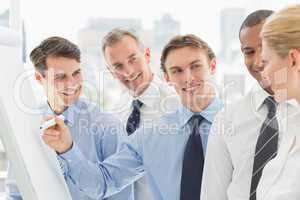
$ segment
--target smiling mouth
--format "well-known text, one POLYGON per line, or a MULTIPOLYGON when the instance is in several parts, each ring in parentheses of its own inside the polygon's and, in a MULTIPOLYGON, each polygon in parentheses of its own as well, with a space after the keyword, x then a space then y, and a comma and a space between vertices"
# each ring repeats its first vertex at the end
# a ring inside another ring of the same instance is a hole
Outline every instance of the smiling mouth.
POLYGON ((196 89, 200 87, 200 84, 199 84, 189 87, 183 88, 181 89, 185 92, 192 92, 196 90, 196 89))
POLYGON ((60 93, 63 94, 65 96, 70 97, 68 96, 72 96, 76 94, 77 94, 80 89, 80 87, 78 87, 78 88, 74 90, 64 91, 60 93))
POLYGON ((134 74, 136 75, 130 78, 125 78, 125 81, 129 82, 134 81, 139 78, 142 74, 143 73, 136 73, 138 74, 134 74))
POLYGON ((262 73, 262 70, 253 70, 253 72, 258 74, 262 73))
POLYGON ((73 96, 76 92, 75 90, 74 92, 65 93, 61 93, 65 96, 73 96))

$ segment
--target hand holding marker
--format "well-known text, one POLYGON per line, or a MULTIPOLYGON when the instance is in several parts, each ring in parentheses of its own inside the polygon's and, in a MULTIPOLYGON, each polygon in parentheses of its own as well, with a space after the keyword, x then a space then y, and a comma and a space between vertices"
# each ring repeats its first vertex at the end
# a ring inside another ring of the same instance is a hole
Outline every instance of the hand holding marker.
MULTIPOLYGON (((55 125, 56 124, 55 119, 56 118, 53 118, 49 120, 44 122, 40 127, 40 130, 43 131, 49 128, 50 127, 55 125)), ((60 118, 58 119, 65 120, 65 117, 62 115, 60 115, 56 117, 60 118)))

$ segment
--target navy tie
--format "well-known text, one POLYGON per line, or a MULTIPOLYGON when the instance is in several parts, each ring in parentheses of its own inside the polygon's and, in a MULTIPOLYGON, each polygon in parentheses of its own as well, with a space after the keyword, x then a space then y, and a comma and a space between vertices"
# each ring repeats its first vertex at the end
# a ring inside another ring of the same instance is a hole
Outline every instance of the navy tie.
POLYGON ((66 126, 68 126, 69 122, 65 117, 64 122, 66 126))
POLYGON ((191 117, 190 122, 192 124, 191 133, 188 140, 186 145, 184 154, 182 172, 181 181, 181 185, 180 200, 199 200, 200 196, 202 177, 203 168, 204 162, 204 156, 201 138, 199 131, 199 127, 203 118, 203 117, 199 115, 195 115, 191 117))
POLYGON ((128 135, 130 135, 135 132, 138 127, 139 127, 140 121, 140 117, 141 113, 140 112, 140 108, 142 107, 143 103, 141 101, 137 100, 133 100, 132 105, 133 109, 132 112, 129 116, 128 121, 127 119, 126 130, 128 135))
POLYGON ((277 155, 278 141, 278 135, 279 127, 278 122, 276 118, 276 114, 277 104, 273 98, 274 97, 267 97, 264 102, 264 105, 266 105, 268 110, 267 116, 261 128, 259 136, 256 144, 254 161, 253 168, 251 183, 250 194, 250 200, 256 200, 256 191, 259 181, 261 177, 264 166, 272 159, 277 155))

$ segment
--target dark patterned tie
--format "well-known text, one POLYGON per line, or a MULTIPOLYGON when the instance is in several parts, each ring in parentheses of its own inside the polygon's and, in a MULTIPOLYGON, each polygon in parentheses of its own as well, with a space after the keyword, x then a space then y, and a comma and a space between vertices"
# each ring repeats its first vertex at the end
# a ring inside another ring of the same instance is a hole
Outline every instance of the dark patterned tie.
POLYGON ((64 122, 67 127, 69 125, 69 121, 66 119, 64 119, 64 122))
POLYGON ((203 118, 203 117, 199 115, 195 115, 191 117, 190 121, 192 125, 192 130, 186 145, 184 154, 182 172, 181 181, 181 185, 180 200, 199 200, 200 196, 201 185, 204 160, 204 155, 202 145, 201 137, 199 133, 199 127, 203 118))
POLYGON ((255 154, 253 168, 251 183, 250 196, 249 200, 256 200, 256 191, 259 181, 261 177, 264 166, 272 159, 277 155, 278 141, 278 135, 279 129, 278 122, 276 118, 277 103, 275 101, 272 97, 267 97, 263 104, 267 106, 268 112, 267 116, 260 130, 260 134, 257 141, 255 150, 255 154))
POLYGON ((132 105, 133 109, 131 114, 129 116, 128 121, 127 119, 126 130, 128 135, 130 135, 135 132, 138 127, 139 127, 140 121, 140 108, 142 107, 143 103, 141 101, 137 100, 133 100, 132 105))

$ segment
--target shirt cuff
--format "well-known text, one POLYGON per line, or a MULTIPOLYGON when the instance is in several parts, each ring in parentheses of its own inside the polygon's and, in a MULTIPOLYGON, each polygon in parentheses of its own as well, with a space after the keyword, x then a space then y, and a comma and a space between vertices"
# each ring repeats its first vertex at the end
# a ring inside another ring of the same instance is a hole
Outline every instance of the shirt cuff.
POLYGON ((68 173, 68 168, 67 163, 63 158, 58 155, 57 154, 57 159, 59 163, 61 171, 64 177, 66 178, 68 173))
POLYGON ((85 158, 84 156, 78 147, 74 142, 72 148, 68 151, 62 154, 59 154, 58 157, 63 160, 67 164, 67 168, 69 168, 65 171, 67 171, 69 176, 71 176, 74 180, 78 180, 79 177, 81 172, 80 172, 82 167, 82 163, 85 162, 85 158))

